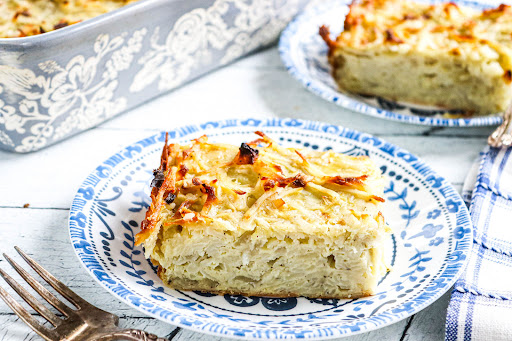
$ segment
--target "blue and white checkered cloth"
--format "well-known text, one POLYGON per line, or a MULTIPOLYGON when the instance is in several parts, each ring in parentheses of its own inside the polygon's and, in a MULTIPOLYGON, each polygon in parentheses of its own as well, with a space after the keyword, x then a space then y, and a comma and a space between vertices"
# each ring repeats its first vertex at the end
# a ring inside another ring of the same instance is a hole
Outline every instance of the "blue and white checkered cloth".
POLYGON ((465 181, 463 193, 464 200, 470 205, 470 212, 474 226, 474 240, 467 267, 460 279, 456 282, 448 309, 446 323, 446 341, 493 340, 491 341, 512 340, 512 155, 512 148, 506 149, 487 148, 481 155, 480 160, 473 167, 465 181))

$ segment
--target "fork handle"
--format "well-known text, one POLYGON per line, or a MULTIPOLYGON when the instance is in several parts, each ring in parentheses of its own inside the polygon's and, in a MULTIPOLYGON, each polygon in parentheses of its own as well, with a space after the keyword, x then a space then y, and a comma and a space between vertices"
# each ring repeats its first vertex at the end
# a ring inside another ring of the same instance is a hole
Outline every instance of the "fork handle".
POLYGON ((122 330, 114 331, 110 333, 102 335, 101 337, 96 340, 101 341, 125 340, 129 341, 170 341, 165 338, 161 338, 154 334, 149 333, 142 330, 132 329, 124 329, 122 330))

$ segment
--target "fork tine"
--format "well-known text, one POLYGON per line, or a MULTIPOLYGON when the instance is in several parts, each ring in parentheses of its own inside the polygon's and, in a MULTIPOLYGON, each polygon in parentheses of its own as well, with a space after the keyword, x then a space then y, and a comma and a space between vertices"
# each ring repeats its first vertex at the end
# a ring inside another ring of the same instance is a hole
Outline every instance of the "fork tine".
POLYGON ((59 293, 72 303, 78 308, 84 308, 85 306, 92 307, 90 303, 84 300, 51 274, 21 250, 19 247, 15 246, 16 250, 33 269, 49 284, 59 293))
POLYGON ((39 313, 53 325, 56 326, 60 324, 62 320, 56 316, 53 312, 48 309, 42 304, 32 295, 25 289, 20 285, 2 269, 0 269, 0 274, 11 287, 17 292, 19 296, 23 299, 35 310, 39 313))
POLYGON ((5 254, 2 254, 10 264, 21 276, 35 291, 49 303, 57 309, 62 313, 67 316, 74 314, 74 310, 69 307, 58 299, 48 290, 36 280, 26 271, 22 268, 13 260, 5 254))
POLYGON ((24 308, 16 301, 12 297, 12 296, 5 291, 1 286, 0 288, 0 296, 5 302, 14 312, 19 318, 32 328, 35 332, 46 340, 50 341, 57 340, 59 337, 55 331, 45 327, 41 324, 24 308))

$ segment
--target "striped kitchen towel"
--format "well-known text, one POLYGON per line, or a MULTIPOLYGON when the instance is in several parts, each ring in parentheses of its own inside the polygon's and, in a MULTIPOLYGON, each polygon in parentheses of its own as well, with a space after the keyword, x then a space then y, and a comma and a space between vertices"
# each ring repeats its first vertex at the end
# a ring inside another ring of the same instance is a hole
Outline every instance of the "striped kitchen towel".
POLYGON ((470 204, 470 212, 474 226, 474 240, 467 267, 459 280, 455 284, 448 309, 446 321, 446 341, 490 340, 495 341, 512 340, 512 155, 512 148, 506 149, 487 148, 480 156, 479 162, 475 164, 465 181, 462 197, 470 204))

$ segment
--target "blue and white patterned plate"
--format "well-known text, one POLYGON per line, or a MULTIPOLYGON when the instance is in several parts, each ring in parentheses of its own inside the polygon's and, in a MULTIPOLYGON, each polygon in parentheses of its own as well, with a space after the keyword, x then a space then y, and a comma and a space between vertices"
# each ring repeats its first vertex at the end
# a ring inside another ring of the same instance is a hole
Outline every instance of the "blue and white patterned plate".
MULTIPOLYGON (((459 116, 462 112, 444 110, 440 108, 428 107, 395 102, 379 98, 355 95, 340 90, 331 76, 331 68, 327 60, 327 46, 318 33, 320 26, 325 25, 329 27, 333 36, 337 36, 343 29, 344 19, 348 11, 348 6, 353 0, 328 0, 321 2, 317 5, 306 10, 288 25, 281 35, 279 46, 281 58, 288 71, 310 91, 331 102, 351 110, 372 116, 409 123, 436 126, 477 126, 496 125, 502 123, 502 117, 498 114, 491 116, 478 116, 462 118, 453 118, 459 116)), ((490 5, 471 1, 455 0, 451 2, 480 9, 491 7, 490 5)))
POLYGON ((415 156, 393 145, 366 134, 319 122, 272 118, 268 119, 230 120, 184 127, 169 132, 173 142, 185 143, 204 134, 208 135, 211 141, 239 144, 254 138, 253 131, 261 130, 285 146, 311 148, 317 150, 333 150, 353 155, 369 155, 379 166, 389 181, 385 189, 386 207, 384 215, 395 234, 390 238, 388 259, 393 268, 380 282, 377 294, 371 297, 349 300, 327 299, 249 297, 206 294, 173 290, 164 287, 151 264, 144 258, 142 247, 134 247, 134 239, 149 203, 150 184, 153 169, 158 165, 165 133, 159 133, 126 147, 96 167, 79 188, 71 207, 69 225, 71 241, 78 257, 91 276, 117 298, 152 317, 183 327, 210 334, 251 339, 313 339, 332 338, 373 330, 401 320, 428 306, 450 288, 462 270, 471 244, 472 229, 466 207, 454 188, 415 156))

